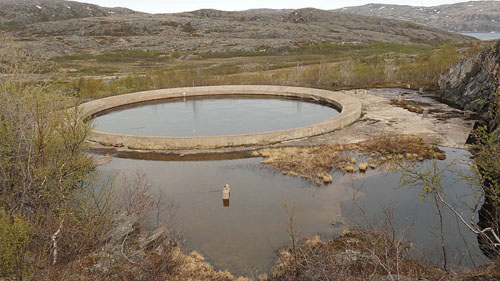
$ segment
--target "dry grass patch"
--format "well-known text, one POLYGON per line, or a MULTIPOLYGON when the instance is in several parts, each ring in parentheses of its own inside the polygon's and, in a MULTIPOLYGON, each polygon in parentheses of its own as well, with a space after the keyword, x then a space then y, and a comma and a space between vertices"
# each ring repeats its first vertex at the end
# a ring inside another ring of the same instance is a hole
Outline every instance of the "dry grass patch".
POLYGON ((418 105, 413 102, 406 100, 400 100, 392 99, 390 102, 390 104, 403 108, 411 112, 422 114, 424 113, 424 109, 422 108, 418 105))
POLYGON ((361 142, 355 145, 362 151, 369 152, 372 156, 389 158, 391 156, 399 158, 403 156, 408 160, 415 160, 436 159, 443 160, 446 158, 445 153, 436 146, 426 143, 422 138, 412 135, 385 135, 361 142))
POLYGON ((385 135, 355 144, 341 145, 330 145, 307 147, 297 147, 269 148, 256 151, 252 155, 266 158, 262 164, 269 164, 278 169, 284 174, 295 176, 299 176, 309 181, 319 184, 324 183, 326 184, 332 182, 332 177, 329 172, 333 169, 351 173, 358 171, 366 171, 369 167, 373 169, 380 165, 388 162, 406 159, 408 161, 422 161, 426 159, 445 159, 445 153, 435 146, 425 143, 423 139, 412 135, 385 135), (359 159, 366 159, 366 162, 360 162, 359 159))
POLYGON ((411 258, 411 249, 410 244, 402 240, 382 232, 360 231, 347 231, 340 237, 326 242, 317 236, 309 240, 305 240, 297 244, 297 256, 295 260, 292 249, 288 249, 279 253, 279 259, 273 268, 270 280, 274 281, 303 280, 391 280, 398 280, 396 276, 404 276, 408 278, 426 278, 426 280, 438 280, 446 274, 438 268, 421 265, 411 258))
POLYGON ((282 173, 291 175, 292 176, 299 176, 310 181, 319 183, 324 182, 326 183, 331 182, 332 178, 329 172, 332 168, 339 165, 340 158, 340 152, 337 146, 318 146, 316 147, 295 147, 275 148, 265 149, 254 152, 254 156, 261 156, 266 158, 262 163, 271 165, 279 169, 282 173))

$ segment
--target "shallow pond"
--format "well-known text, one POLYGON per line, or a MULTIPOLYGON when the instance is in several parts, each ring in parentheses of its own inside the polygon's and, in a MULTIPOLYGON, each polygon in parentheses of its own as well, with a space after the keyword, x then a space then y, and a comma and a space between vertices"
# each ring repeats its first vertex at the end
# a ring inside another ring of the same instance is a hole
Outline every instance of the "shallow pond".
POLYGON ((103 113, 93 120, 96 129, 114 133, 145 136, 212 136, 246 134, 296 128, 314 124, 324 121, 337 115, 338 111, 334 108, 317 103, 300 100, 275 98, 234 96, 235 97, 177 99, 166 101, 140 103, 114 109, 103 113))
MULTIPOLYGON (((168 220, 171 210, 160 215, 164 223, 173 223, 184 240, 184 248, 200 251, 215 267, 226 269, 236 274, 251 275, 269 271, 276 256, 274 251, 290 242, 285 226, 287 219, 283 205, 298 206, 297 225, 298 232, 305 236, 319 234, 327 238, 336 236, 346 227, 356 224, 366 225, 367 221, 376 226, 383 216, 385 208, 394 208, 394 225, 397 230, 406 233, 406 238, 418 245, 419 253, 432 262, 440 261, 437 218, 432 202, 425 200, 419 201, 419 189, 410 187, 398 188, 400 177, 399 173, 384 173, 372 170, 366 174, 348 175, 335 174, 333 183, 326 186, 312 185, 298 178, 283 175, 261 164, 262 158, 212 161, 158 161, 115 158, 109 163, 99 169, 104 172, 118 175, 118 184, 122 175, 130 177, 140 171, 145 172, 150 183, 160 188, 169 202, 175 205, 173 220, 168 220), (224 206, 222 199, 222 188, 224 184, 231 184, 230 206, 224 206)), ((453 263, 470 265, 471 259, 465 252, 464 241, 470 244, 473 262, 480 263, 483 259, 478 249, 476 237, 462 227, 458 226, 454 216, 445 210, 446 245, 453 263)), ((446 191, 450 198, 470 202, 470 187, 463 182, 456 183, 449 177, 445 180, 453 187, 446 191)), ((468 156, 466 151, 446 149, 448 160, 440 161, 439 166, 468 156)), ((466 167, 456 163, 455 168, 466 167)))

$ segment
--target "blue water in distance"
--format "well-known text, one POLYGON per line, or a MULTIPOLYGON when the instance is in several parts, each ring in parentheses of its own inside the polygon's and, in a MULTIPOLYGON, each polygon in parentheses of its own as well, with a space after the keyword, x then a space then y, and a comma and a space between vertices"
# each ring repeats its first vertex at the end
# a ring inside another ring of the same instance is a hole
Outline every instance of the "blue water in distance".
POLYGON ((500 32, 490 33, 469 32, 459 32, 459 34, 470 36, 484 41, 491 40, 495 40, 500 39, 500 32))

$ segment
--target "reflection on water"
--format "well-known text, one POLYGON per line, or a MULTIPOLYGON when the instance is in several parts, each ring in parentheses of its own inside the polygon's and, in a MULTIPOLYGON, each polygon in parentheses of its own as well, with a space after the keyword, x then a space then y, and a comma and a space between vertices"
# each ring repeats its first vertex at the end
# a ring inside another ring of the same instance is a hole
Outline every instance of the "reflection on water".
POLYGON ((225 207, 229 207, 230 193, 230 187, 227 183, 223 188, 223 206, 225 207))
POLYGON ((332 237, 339 229, 332 228, 331 224, 340 221, 340 202, 350 199, 352 195, 351 189, 340 182, 329 186, 318 188, 299 179, 286 176, 269 170, 260 164, 261 159, 256 158, 218 161, 151 161, 114 158, 111 163, 100 169, 131 175, 139 168, 148 173, 151 184, 159 186, 163 189, 166 197, 177 206, 174 224, 185 240, 185 248, 201 251, 211 263, 220 268, 225 268, 235 273, 264 272, 269 270, 275 256, 273 249, 286 245, 289 241, 285 228, 285 216, 282 205, 285 201, 288 205, 300 205, 299 221, 297 226, 301 233, 308 236, 320 233, 332 237), (225 207, 221 202, 222 188, 227 182, 231 186, 230 207, 225 207))
POLYGON ((324 121, 337 115, 338 111, 330 107, 316 103, 297 100, 273 98, 227 97, 226 98, 200 99, 191 98, 184 100, 177 99, 169 102, 150 102, 121 107, 95 118, 95 128, 101 130, 115 133, 146 136, 209 136, 243 134, 296 128, 324 121))
MULTIPOLYGON (((433 263, 441 265, 441 258, 439 220, 432 198, 427 198, 423 200, 420 198, 421 188, 417 186, 399 187, 401 175, 397 173, 388 173, 362 177, 357 177, 352 184, 358 187, 362 186, 361 191, 365 194, 366 200, 361 200, 354 206, 348 202, 343 203, 342 214, 350 221, 356 221, 363 225, 368 221, 373 223, 385 216, 384 208, 394 208, 395 220, 395 229, 405 233, 408 240, 416 244, 420 256, 433 263), (363 206, 363 210, 359 210, 359 206, 363 206)), ((469 267, 483 263, 485 259, 478 246, 476 236, 460 223, 455 215, 448 209, 443 207, 444 227, 446 240, 445 245, 448 252, 449 262, 454 266, 464 266, 469 267)), ((443 186, 450 186, 445 191, 446 197, 457 209, 462 210, 465 217, 478 217, 463 205, 473 206, 474 196, 471 186, 463 180, 458 181, 457 176, 447 174, 443 182, 443 186)), ((467 151, 440 147, 447 153, 447 160, 438 162, 439 168, 444 168, 447 163, 457 162, 450 169, 468 171, 467 165, 458 159, 467 159, 469 155, 467 151)))
MULTIPOLYGON (((152 161, 115 158, 112 162, 100 169, 121 174, 132 174, 139 168, 147 173, 151 183, 161 187, 170 201, 174 202, 178 207, 175 219, 176 230, 181 230, 186 248, 199 251, 216 267, 227 269, 237 274, 251 275, 257 273, 268 272, 276 256, 274 251, 290 242, 285 229, 285 214, 282 203, 299 206, 300 210, 297 219, 297 229, 301 235, 311 236, 317 233, 327 238, 340 234, 341 228, 354 223, 365 224, 369 222, 376 225, 378 220, 383 216, 385 207, 394 206, 394 224, 396 229, 407 234, 407 238, 418 245, 430 260, 439 259, 438 218, 435 213, 432 202, 419 201, 419 188, 398 188, 400 176, 396 173, 380 173, 372 170, 362 175, 334 175, 334 183, 321 187, 313 186, 302 180, 271 171, 260 164, 261 158, 214 161, 152 161), (229 208, 229 199, 220 204, 223 187, 227 182, 231 187, 231 204, 229 208)), ((459 225, 453 215, 445 210, 446 244, 454 263, 458 264, 466 251, 464 241, 470 245, 471 256, 475 263, 482 261, 475 236, 459 225)), ((452 187, 447 193, 449 198, 458 198, 466 203, 472 200, 469 187, 464 182, 454 183, 452 178, 446 178, 452 187)), ((448 161, 465 156, 466 152, 458 150, 447 150, 448 161)), ((470 264, 471 260, 468 255, 461 263, 470 264)))

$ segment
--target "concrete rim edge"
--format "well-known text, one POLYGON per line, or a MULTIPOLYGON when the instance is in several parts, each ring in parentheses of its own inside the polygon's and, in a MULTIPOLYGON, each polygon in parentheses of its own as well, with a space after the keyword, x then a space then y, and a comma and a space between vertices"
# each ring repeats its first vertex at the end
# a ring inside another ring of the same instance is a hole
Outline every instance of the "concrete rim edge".
POLYGON ((85 118, 89 118, 100 112, 125 105, 155 100, 166 100, 171 98, 201 96, 222 95, 261 95, 283 97, 294 97, 306 99, 321 100, 341 110, 338 115, 322 122, 298 128, 249 134, 201 137, 174 137, 152 136, 140 136, 117 134, 93 129, 88 140, 107 146, 124 147, 134 150, 164 150, 187 149, 205 149, 227 147, 250 146, 260 146, 324 134, 344 127, 356 121, 361 115, 361 102, 355 97, 339 91, 332 91, 310 88, 279 86, 241 85, 230 85, 228 86, 210 86, 164 89, 139 92, 109 97, 84 103, 80 107, 85 118))

